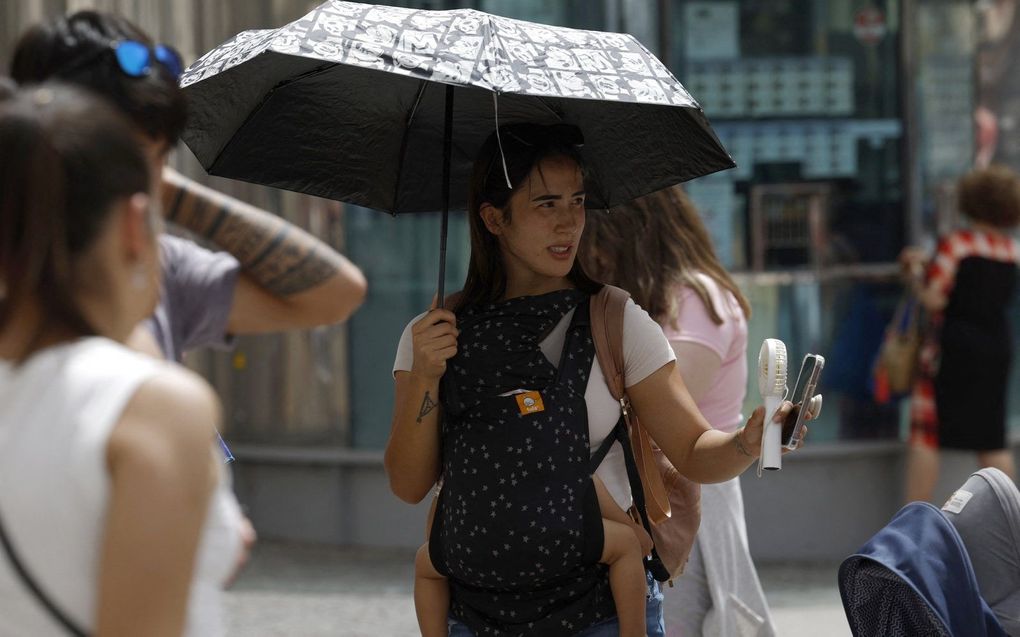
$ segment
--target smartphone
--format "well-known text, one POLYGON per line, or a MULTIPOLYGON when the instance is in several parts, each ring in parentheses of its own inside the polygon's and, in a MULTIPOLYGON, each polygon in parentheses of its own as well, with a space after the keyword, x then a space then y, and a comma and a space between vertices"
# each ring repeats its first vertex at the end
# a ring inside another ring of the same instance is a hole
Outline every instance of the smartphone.
POLYGON ((792 449, 796 447, 796 443, 807 417, 807 411, 805 407, 814 395, 820 375, 825 363, 824 357, 816 354, 807 354, 802 362, 794 389, 790 396, 793 408, 786 417, 783 424, 781 442, 782 446, 792 449))

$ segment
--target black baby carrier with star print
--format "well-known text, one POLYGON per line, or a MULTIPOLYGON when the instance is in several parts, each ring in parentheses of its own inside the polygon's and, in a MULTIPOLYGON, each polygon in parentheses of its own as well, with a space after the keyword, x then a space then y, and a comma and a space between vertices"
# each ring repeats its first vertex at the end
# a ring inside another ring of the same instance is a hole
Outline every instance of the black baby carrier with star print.
POLYGON ((589 326, 589 296, 576 290, 565 290, 463 310, 458 315, 458 352, 443 379, 443 482, 429 543, 429 554, 436 569, 448 578, 451 590, 451 614, 479 635, 570 636, 616 614, 608 582, 607 567, 599 563, 604 542, 602 520, 591 476, 595 469, 590 456, 587 411, 584 395, 595 353, 589 326), (568 312, 575 308, 557 368, 545 356, 538 345, 568 312))

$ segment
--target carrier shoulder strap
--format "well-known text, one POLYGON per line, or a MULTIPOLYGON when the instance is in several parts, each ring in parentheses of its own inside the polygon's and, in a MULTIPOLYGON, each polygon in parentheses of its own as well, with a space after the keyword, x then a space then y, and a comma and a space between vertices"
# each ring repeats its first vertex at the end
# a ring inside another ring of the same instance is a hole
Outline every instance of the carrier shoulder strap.
POLYGON ((60 624, 69 634, 75 637, 87 637, 87 633, 80 629, 64 612, 59 609, 54 601, 43 591, 41 587, 28 571, 16 552, 5 529, 2 518, 0 516, 0 542, 15 572, 29 591, 39 602, 56 622, 60 624))
POLYGON ((660 470, 653 454, 650 437, 631 410, 629 399, 626 394, 623 337, 625 308, 630 295, 622 288, 606 285, 590 299, 591 331, 599 364, 613 399, 620 401, 624 417, 629 429, 634 458, 645 494, 646 512, 652 524, 660 524, 670 517, 671 511, 668 497, 660 470))

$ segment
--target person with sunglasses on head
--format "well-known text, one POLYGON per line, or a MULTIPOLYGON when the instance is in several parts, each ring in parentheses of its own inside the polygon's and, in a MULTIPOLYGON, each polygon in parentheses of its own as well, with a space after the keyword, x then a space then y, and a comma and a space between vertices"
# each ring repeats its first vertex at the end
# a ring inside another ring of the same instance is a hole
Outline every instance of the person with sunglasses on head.
POLYGON ((366 297, 366 282, 360 270, 328 245, 276 216, 198 184, 164 165, 166 156, 176 144, 187 120, 187 102, 176 81, 184 66, 179 55, 170 45, 154 43, 144 31, 117 14, 97 11, 81 11, 30 27, 19 39, 12 56, 11 77, 22 86, 53 78, 90 89, 114 102, 133 121, 154 172, 162 176, 161 203, 167 220, 215 244, 224 251, 213 253, 187 240, 164 234, 159 237, 163 260, 163 293, 155 312, 131 338, 136 347, 179 361, 186 351, 205 346, 228 346, 234 335, 260 333, 332 324, 347 319, 366 297))
POLYGON ((163 223, 154 200, 154 180, 136 131, 108 102, 79 89, 46 82, 0 99, 0 166, 0 592, 0 635, 145 635, 154 637, 222 635, 221 592, 242 554, 242 517, 212 438, 221 417, 219 402, 206 382, 185 368, 128 349, 124 344, 140 320, 152 313, 158 299, 160 274, 158 234, 163 223))
MULTIPOLYGON (((490 634, 594 637, 623 634, 610 591, 606 566, 600 562, 605 536, 592 474, 600 479, 619 508, 628 510, 633 502, 622 449, 616 444, 595 468, 591 456, 617 428, 622 406, 611 395, 595 355, 589 319, 589 301, 603 286, 588 276, 576 256, 585 226, 585 180, 581 131, 570 125, 513 124, 500 127, 483 145, 474 163, 468 206, 472 254, 463 290, 410 322, 400 338, 394 368, 395 398, 392 428, 384 460, 393 493, 407 502, 418 503, 439 485, 427 551, 431 565, 450 585, 450 636, 490 634)), ((700 482, 727 481, 744 471, 758 456, 764 421, 762 408, 757 409, 742 429, 728 433, 714 430, 697 409, 675 363, 675 355, 656 321, 631 301, 624 312, 624 368, 632 408, 665 455, 687 477, 700 482)), ((664 635, 660 585, 648 574, 644 634, 664 635)), ((792 407, 787 403, 776 416, 781 419, 792 407)))

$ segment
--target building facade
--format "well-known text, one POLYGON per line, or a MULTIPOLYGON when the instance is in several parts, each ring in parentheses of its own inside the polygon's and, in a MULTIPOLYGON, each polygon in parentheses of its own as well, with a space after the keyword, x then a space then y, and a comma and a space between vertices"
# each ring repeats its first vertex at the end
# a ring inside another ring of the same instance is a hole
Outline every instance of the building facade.
MULTIPOLYGON (((703 106, 738 167, 685 185, 709 226, 717 250, 752 301, 751 362, 763 337, 782 337, 795 359, 812 350, 829 359, 822 381, 827 409, 812 429, 812 444, 768 487, 746 483, 753 550, 761 557, 777 557, 781 538, 774 521, 785 518, 807 526, 797 536, 823 537, 806 557, 830 557, 852 547, 860 529, 876 529, 898 505, 899 443, 903 421, 902 403, 876 404, 870 382, 870 367, 900 292, 894 261, 904 245, 927 242, 955 219, 951 184, 976 161, 1000 160, 1020 168, 1019 91, 1013 91, 1020 17, 1002 13, 1014 0, 977 6, 968 0, 391 0, 390 4, 435 9, 468 7, 535 22, 632 33, 663 60, 703 106), (792 490, 806 503, 824 506, 833 493, 880 492, 865 515, 846 521, 845 533, 818 532, 818 518, 774 502, 774 493, 792 490)), ((181 170, 297 222, 341 249, 363 268, 371 285, 367 302, 348 324, 304 333, 241 339, 231 352, 194 354, 188 361, 210 377, 225 401, 226 437, 236 449, 238 491, 262 535, 324 542, 413 546, 420 542, 424 511, 398 503, 389 493, 380 462, 392 412, 392 361, 401 331, 432 299, 438 260, 439 215, 389 216, 379 212, 205 176, 184 147, 172 159, 181 170)), ((88 6, 121 11, 192 60, 240 30, 280 25, 301 16, 318 3, 303 0, 261 0, 222 2, 138 0, 28 0, 0 7, 0 63, 22 28, 43 17, 88 6)), ((468 260, 467 225, 462 213, 450 219, 447 289, 459 288, 468 260)), ((1010 410, 1013 432, 1020 431, 1020 400, 1014 400, 1010 410)), ((748 387, 747 412, 758 402, 754 385, 748 387)), ((1020 398, 1020 382, 1014 373, 1012 395, 1020 398)))

